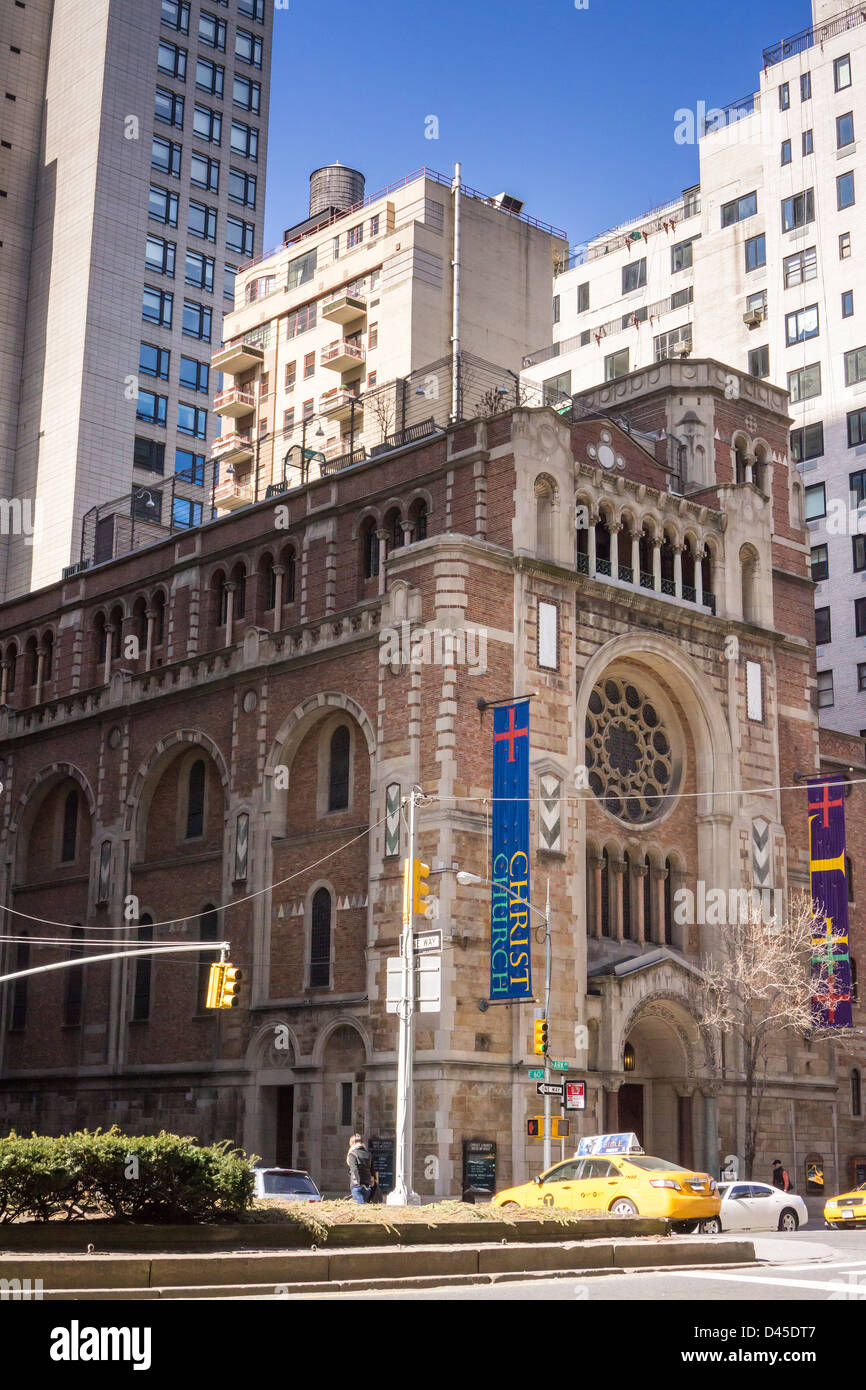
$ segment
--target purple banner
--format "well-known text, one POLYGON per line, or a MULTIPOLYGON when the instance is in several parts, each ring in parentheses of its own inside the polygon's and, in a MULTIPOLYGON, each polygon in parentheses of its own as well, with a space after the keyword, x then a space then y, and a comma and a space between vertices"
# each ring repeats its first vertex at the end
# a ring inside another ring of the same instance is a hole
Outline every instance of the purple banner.
POLYGON ((492 835, 491 953, 490 998, 492 1002, 531 999, 531 931, 529 898, 529 703, 524 701, 494 709, 494 749, 492 835))
POLYGON ((810 877, 812 898, 826 914, 826 925, 812 936, 812 972, 814 983, 812 1013, 815 1028, 849 1028, 853 1025, 851 994, 851 972, 848 930, 848 890, 845 859, 844 773, 836 773, 809 779, 810 877))

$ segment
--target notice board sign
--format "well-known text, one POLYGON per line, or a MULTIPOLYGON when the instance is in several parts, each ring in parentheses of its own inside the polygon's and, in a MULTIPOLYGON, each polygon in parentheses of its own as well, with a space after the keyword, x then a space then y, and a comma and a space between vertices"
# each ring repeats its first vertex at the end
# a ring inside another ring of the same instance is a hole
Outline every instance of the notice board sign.
POLYGON ((569 1080, 565 1082, 564 1109, 569 1110, 582 1111, 586 1109, 586 1101, 587 1097, 586 1082, 582 1080, 569 1080))
POLYGON ((372 1168, 378 1177, 379 1190, 384 1195, 393 1189, 395 1181, 395 1140, 391 1138, 370 1139, 369 1147, 372 1168))
POLYGON ((468 1195, 480 1197, 486 1199, 492 1197, 496 1189, 496 1145, 494 1141, 480 1140, 463 1140, 463 1190, 464 1198, 468 1195))

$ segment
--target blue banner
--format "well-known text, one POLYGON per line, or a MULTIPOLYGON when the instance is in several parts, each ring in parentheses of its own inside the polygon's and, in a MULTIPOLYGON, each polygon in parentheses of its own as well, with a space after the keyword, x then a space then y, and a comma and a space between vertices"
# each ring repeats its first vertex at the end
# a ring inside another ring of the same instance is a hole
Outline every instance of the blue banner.
POLYGON ((529 904, 529 703, 525 701, 494 709, 494 744, 492 842, 491 966, 490 998, 493 1002, 531 999, 531 928, 529 904))
POLYGON ((845 774, 837 773, 809 779, 810 878, 812 898, 826 915, 826 924, 812 936, 812 971, 814 986, 812 1012, 815 1028, 849 1028, 853 1026, 848 916, 848 889, 845 862, 846 840, 844 805, 845 774))

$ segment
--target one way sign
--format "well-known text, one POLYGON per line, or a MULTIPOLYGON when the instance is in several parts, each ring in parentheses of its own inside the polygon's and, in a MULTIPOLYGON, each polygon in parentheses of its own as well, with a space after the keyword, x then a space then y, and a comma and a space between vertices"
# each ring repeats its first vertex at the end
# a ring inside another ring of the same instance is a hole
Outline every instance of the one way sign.
POLYGON ((558 1083, 538 1082, 536 1088, 537 1094, 542 1096, 547 1095, 554 1096, 562 1098, 564 1094, 564 1087, 563 1083, 558 1083))

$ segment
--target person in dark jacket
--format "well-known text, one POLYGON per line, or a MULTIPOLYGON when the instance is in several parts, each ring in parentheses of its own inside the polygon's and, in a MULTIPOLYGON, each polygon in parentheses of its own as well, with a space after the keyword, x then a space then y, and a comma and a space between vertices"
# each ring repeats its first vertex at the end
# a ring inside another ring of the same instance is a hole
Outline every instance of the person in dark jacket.
POLYGON ((772 1171, 772 1182, 775 1187, 785 1192, 791 1190, 791 1185, 788 1173, 784 1168, 780 1159, 773 1160, 772 1171))
POLYGON ((373 1186, 371 1157, 360 1134, 354 1134, 351 1139, 346 1161, 349 1171, 350 1194, 356 1203, 363 1204, 369 1202, 372 1194, 373 1186))

